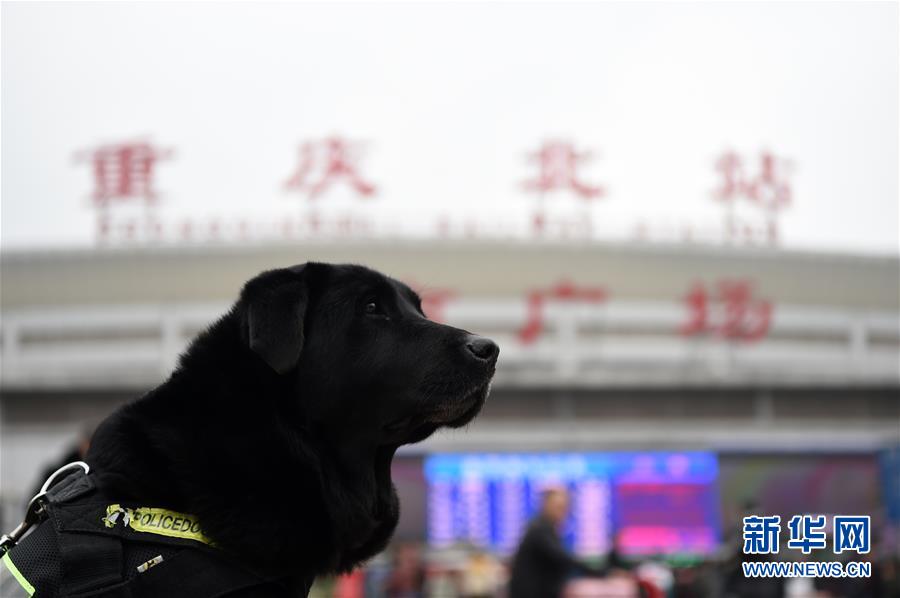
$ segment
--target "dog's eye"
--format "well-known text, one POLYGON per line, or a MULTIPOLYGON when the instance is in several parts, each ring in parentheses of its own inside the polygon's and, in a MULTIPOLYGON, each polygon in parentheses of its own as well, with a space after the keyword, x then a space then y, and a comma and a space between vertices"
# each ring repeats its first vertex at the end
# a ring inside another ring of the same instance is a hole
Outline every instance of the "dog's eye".
POLYGON ((376 297, 368 297, 363 305, 363 313, 367 316, 373 316, 379 319, 389 319, 385 311, 381 302, 376 297))

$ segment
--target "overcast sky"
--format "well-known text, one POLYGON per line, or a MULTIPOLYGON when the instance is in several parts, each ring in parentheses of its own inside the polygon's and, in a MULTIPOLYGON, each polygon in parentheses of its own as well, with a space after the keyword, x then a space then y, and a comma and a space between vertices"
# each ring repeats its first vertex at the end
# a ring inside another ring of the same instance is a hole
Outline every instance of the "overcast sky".
MULTIPOLYGON (((95 239, 90 165, 75 160, 76 152, 140 137, 175 152, 157 167, 161 218, 276 218, 309 205, 309 200, 283 192, 283 182, 297 169, 299 143, 335 134, 362 141, 357 166, 378 192, 365 203, 340 186, 318 201, 326 208, 358 209, 375 219, 401 219, 414 230, 426 231, 440 214, 491 221, 519 218, 533 210, 536 200, 520 186, 535 170, 524 157, 544 139, 561 137, 594 154, 579 176, 608 190, 591 208, 603 235, 627 237, 638 221, 655 228, 688 225, 700 229, 720 226, 723 208, 710 198, 719 181, 712 162, 728 147, 745 156, 752 171, 762 149, 790 160, 793 200, 780 221, 785 247, 898 253, 898 11, 896 3, 777 3, 432 4, 106 3, 2 4, 2 247, 90 245, 95 239)), ((554 205, 579 209, 576 197, 561 192, 554 205)))

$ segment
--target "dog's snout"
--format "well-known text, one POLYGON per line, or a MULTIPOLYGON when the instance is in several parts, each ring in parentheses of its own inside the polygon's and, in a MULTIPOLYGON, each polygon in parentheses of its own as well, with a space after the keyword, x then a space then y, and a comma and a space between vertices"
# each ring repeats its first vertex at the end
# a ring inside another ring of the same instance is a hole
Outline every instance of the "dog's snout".
POLYGON ((468 338, 466 344, 467 350, 476 358, 483 361, 495 361, 499 352, 499 347, 491 339, 473 335, 468 338))

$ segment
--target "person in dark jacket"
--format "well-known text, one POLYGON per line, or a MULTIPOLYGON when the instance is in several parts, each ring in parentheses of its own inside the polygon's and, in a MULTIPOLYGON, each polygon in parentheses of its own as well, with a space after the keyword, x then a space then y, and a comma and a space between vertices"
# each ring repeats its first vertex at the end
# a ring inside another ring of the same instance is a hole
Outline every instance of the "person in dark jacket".
POLYGON ((513 560, 509 589, 509 598, 555 598, 560 596, 567 578, 573 574, 596 575, 600 572, 580 562, 565 549, 558 530, 566 518, 569 502, 567 493, 561 489, 553 489, 544 492, 541 511, 530 523, 524 535, 513 560))

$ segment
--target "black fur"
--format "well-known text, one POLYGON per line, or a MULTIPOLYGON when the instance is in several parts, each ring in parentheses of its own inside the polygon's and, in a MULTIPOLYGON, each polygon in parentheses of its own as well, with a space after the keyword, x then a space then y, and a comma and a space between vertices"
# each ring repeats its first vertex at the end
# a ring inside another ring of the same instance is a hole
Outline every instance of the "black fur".
POLYGON ((399 445, 422 440, 442 426, 462 426, 477 414, 486 397, 496 361, 497 347, 490 343, 487 355, 476 355, 467 345, 473 337, 467 332, 426 320, 417 295, 403 284, 362 266, 313 263, 266 272, 248 282, 232 309, 193 342, 167 382, 110 416, 96 432, 87 459, 102 489, 115 499, 197 514, 206 533, 222 548, 265 572, 301 577, 348 570, 385 547, 396 525, 400 508, 390 477, 390 463, 399 445))

